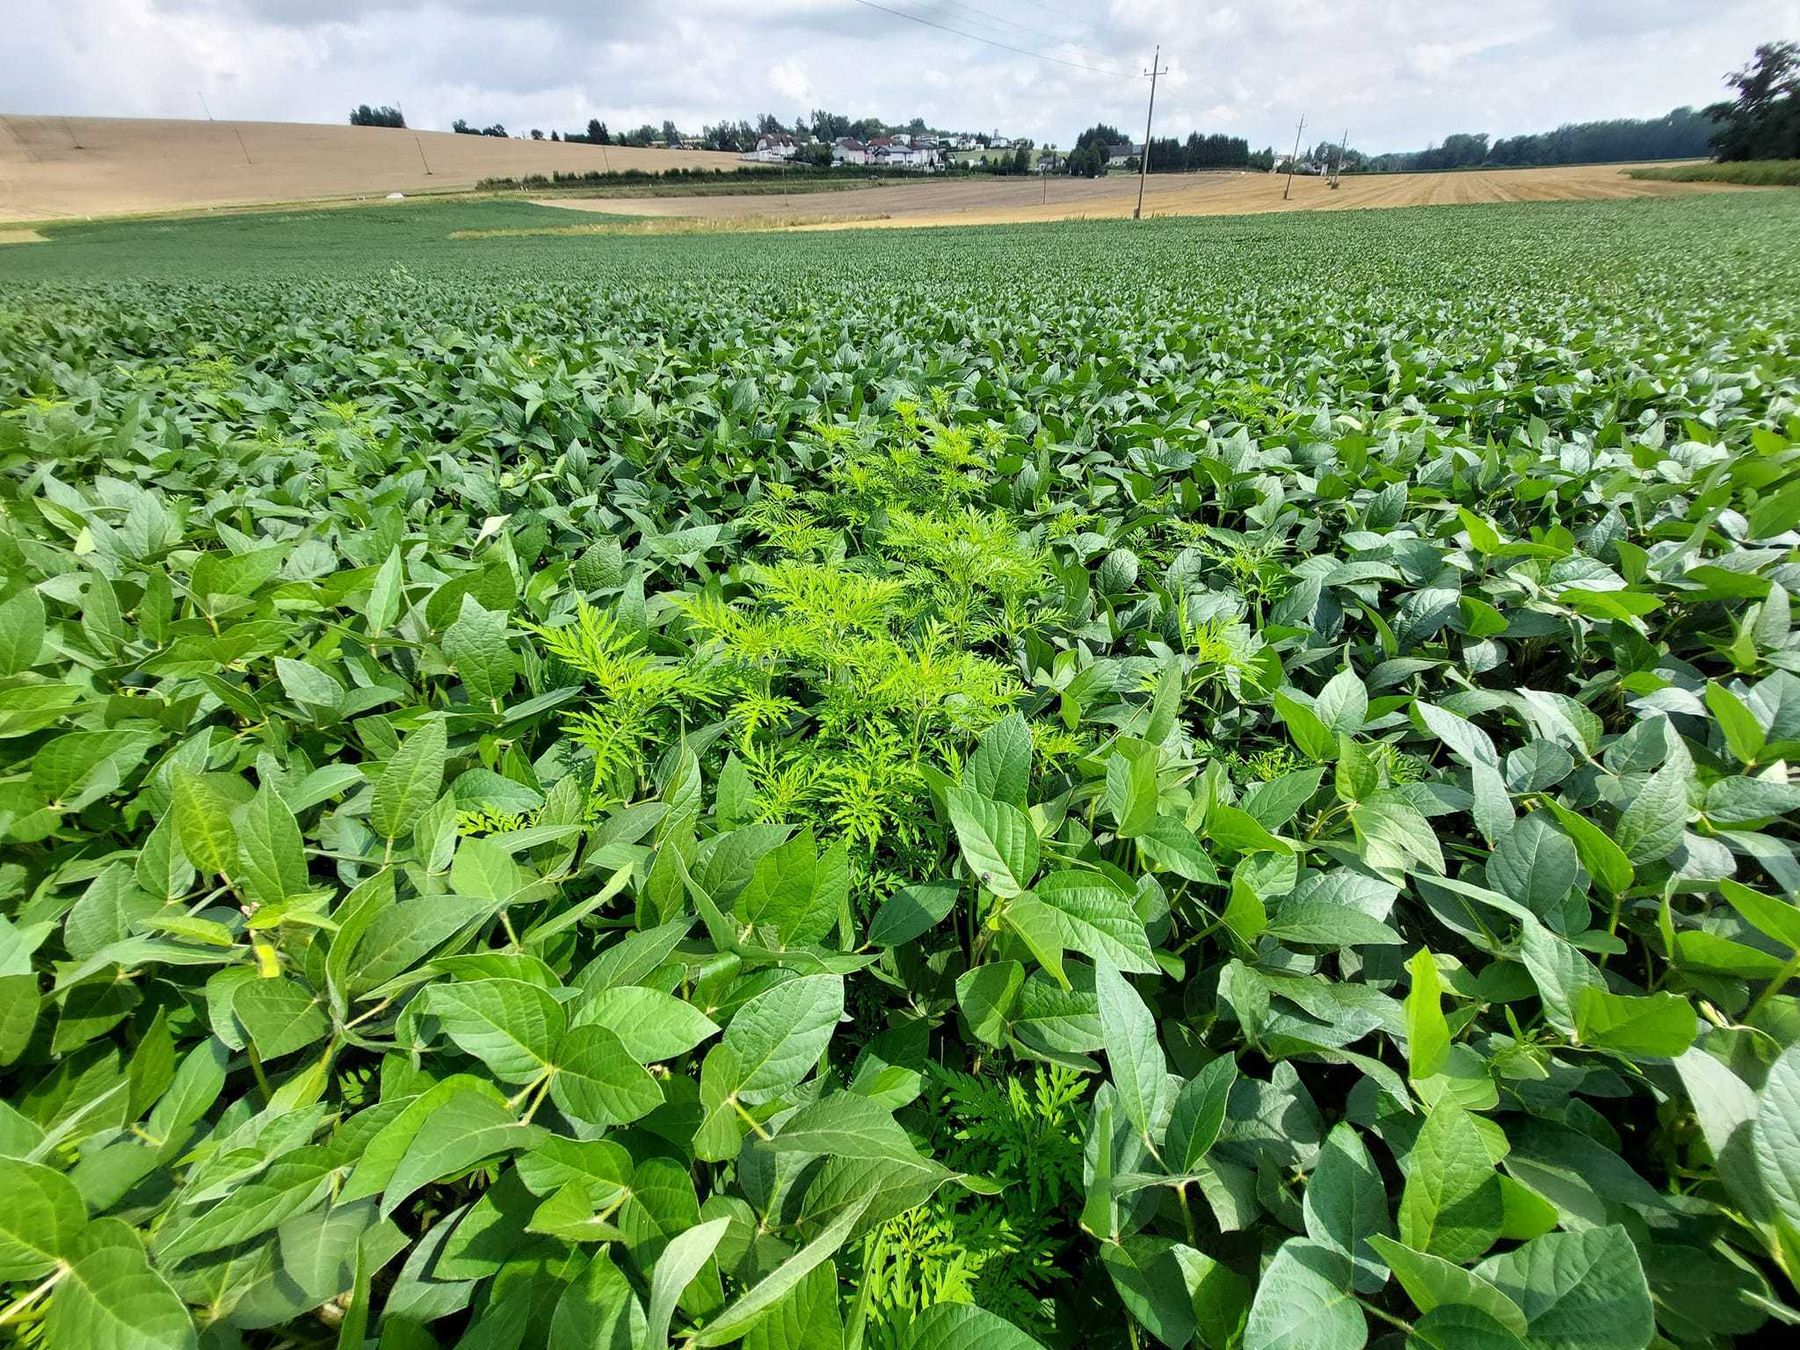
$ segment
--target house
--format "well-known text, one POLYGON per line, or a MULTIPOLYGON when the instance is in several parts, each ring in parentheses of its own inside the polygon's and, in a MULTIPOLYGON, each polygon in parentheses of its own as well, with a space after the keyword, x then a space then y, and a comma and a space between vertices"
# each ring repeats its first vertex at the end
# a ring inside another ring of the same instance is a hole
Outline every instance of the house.
POLYGON ((872 162, 869 147, 856 138, 845 136, 839 138, 833 143, 832 160, 834 164, 866 165, 872 162))
POLYGON ((1014 147, 1011 138, 996 135, 990 138, 988 149, 996 150, 1009 150, 1014 147))
POLYGON ((1143 149, 1141 145, 1129 143, 1114 144, 1107 146, 1108 168, 1116 168, 1122 166, 1134 157, 1141 157, 1143 149))
POLYGON ((793 159, 800 147, 792 136, 784 133, 759 135, 755 149, 740 156, 743 160, 755 162, 785 162, 793 159))

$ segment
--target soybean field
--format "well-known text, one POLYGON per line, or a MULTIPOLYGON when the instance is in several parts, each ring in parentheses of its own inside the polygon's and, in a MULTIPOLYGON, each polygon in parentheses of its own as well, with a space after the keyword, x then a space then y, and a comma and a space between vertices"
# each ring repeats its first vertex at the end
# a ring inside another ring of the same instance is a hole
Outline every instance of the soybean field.
POLYGON ((61 1350, 286 1347, 669 1350, 1180 1350, 1646 1350, 1792 1337, 1800 1305, 1800 629, 1800 198, 1751 193, 1648 200, 804 235, 508 236, 556 214, 509 201, 46 227, 47 241, 0 247, 0 1342, 61 1350))

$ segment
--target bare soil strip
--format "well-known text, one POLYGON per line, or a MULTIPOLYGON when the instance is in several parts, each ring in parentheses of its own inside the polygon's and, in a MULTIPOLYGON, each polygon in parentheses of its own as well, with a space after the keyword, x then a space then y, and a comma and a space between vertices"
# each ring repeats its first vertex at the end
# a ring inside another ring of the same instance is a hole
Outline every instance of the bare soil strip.
MULTIPOLYGON (((1138 179, 1116 174, 1098 180, 1052 178, 1049 182, 1003 178, 901 184, 834 193, 823 199, 744 194, 630 199, 562 197, 540 199, 541 205, 601 213, 740 222, 760 218, 792 229, 990 224, 1069 219, 1129 217, 1137 200, 1138 179)), ((1290 198, 1284 199, 1285 177, 1263 173, 1208 173, 1150 177, 1143 208, 1151 216, 1222 215, 1492 202, 1607 199, 1675 195, 1722 186, 1629 179, 1619 165, 1600 165, 1450 173, 1349 176, 1334 190, 1323 179, 1295 177, 1290 198)))

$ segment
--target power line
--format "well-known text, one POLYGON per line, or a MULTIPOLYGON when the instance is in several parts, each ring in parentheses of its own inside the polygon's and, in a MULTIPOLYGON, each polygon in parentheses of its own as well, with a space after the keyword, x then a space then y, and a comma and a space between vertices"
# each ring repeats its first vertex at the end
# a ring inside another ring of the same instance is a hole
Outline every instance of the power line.
POLYGON ((1100 31, 1091 20, 1073 14, 1057 6, 1046 3, 1041 0, 1024 0, 1024 2, 1046 12, 1054 14, 1073 22, 1089 31, 1098 35, 1100 31))
POLYGON ((1073 68, 1117 78, 1138 78, 1124 71, 1098 67, 1041 52, 1018 47, 928 19, 921 16, 876 3, 872 0, 853 0, 859 5, 1000 49, 1073 68))
POLYGON ((1068 35, 1045 28, 1023 24, 958 0, 936 0, 936 7, 962 11, 971 17, 951 16, 959 22, 968 22, 1003 34, 1005 28, 1015 29, 1033 38, 1046 40, 1058 47, 1104 62, 1110 59, 1105 54, 1085 46, 1068 35))
POLYGON ((1083 44, 1070 35, 1041 25, 1033 26, 958 0, 937 0, 938 5, 982 16, 986 22, 984 26, 995 27, 1003 25, 1035 37, 1050 39, 1060 44, 1079 49, 1086 50, 1083 44))

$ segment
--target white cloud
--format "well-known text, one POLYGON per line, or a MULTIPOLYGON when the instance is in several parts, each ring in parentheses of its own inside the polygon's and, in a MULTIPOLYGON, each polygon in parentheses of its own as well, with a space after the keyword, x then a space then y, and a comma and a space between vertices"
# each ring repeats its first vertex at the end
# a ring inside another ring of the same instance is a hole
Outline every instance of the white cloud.
POLYGON ((513 0, 503 8, 486 0, 11 0, 0 64, 0 100, 10 112, 200 116, 202 94, 216 116, 337 122, 355 102, 398 102, 415 125, 445 127, 457 116, 522 130, 578 127, 595 115, 616 126, 673 118, 685 128, 772 111, 785 120, 813 107, 962 128, 993 128, 1063 144, 1095 120, 1141 129, 1145 91, 1140 72, 1158 42, 1170 73, 1158 89, 1158 132, 1226 129, 1259 144, 1287 143, 1299 114, 1325 135, 1349 124, 1353 142, 1369 150, 1414 148, 1460 129, 1507 135, 1592 117, 1649 115, 1722 97, 1721 76, 1744 62, 1757 42, 1800 35, 1800 0, 1325 0, 1262 0, 1200 6, 1184 0, 878 0, 942 26, 935 29, 847 0, 513 0), (1035 51, 1057 62, 999 49, 995 44, 1035 51))

